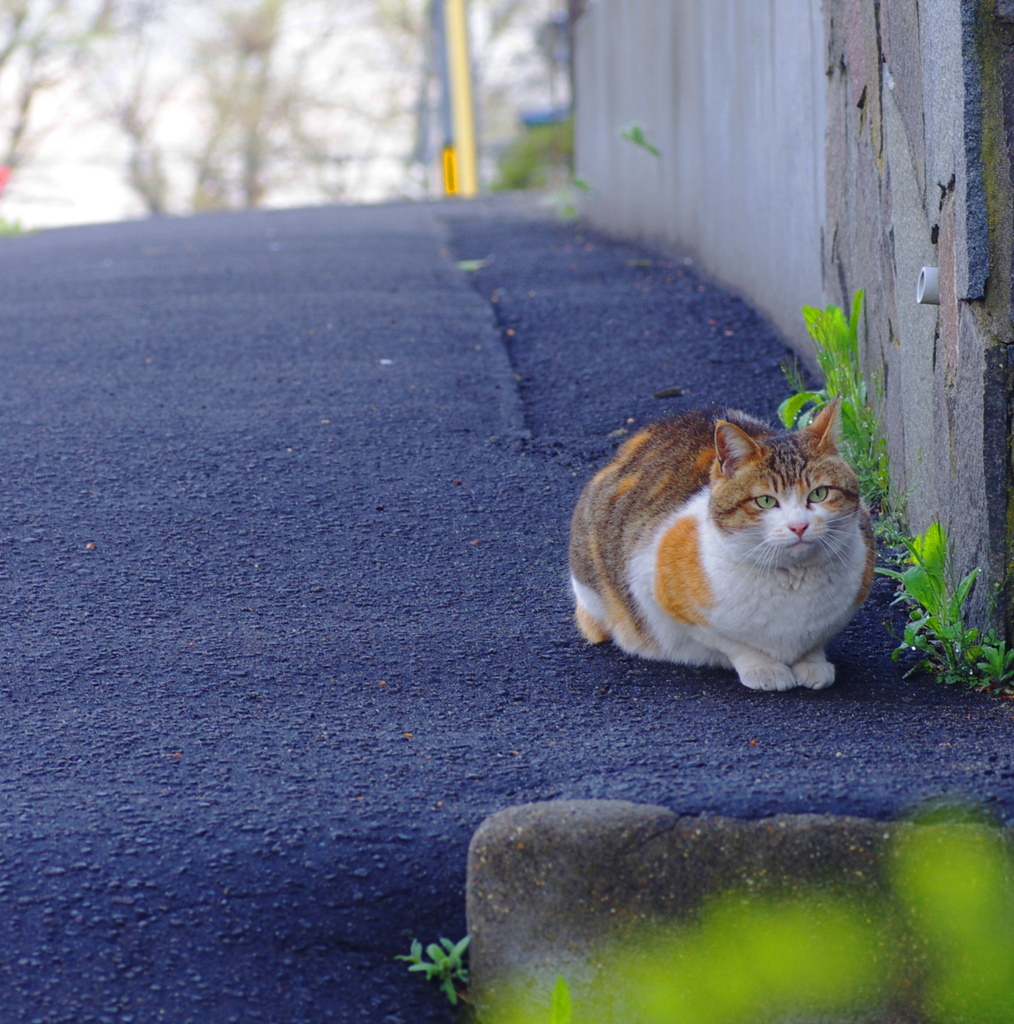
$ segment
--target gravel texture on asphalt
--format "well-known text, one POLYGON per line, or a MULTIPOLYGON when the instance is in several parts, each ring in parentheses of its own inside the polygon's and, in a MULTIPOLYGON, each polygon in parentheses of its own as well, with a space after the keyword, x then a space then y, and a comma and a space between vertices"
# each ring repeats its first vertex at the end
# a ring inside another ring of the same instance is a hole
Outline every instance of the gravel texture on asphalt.
POLYGON ((695 405, 733 405, 770 418, 784 391, 779 340, 744 303, 674 259, 530 213, 510 201, 249 213, 68 229, 0 240, 3 660, 0 852, 0 977, 6 1022, 449 1022, 443 998, 391 959, 417 938, 461 937, 466 843, 484 817, 511 804, 554 798, 616 798, 660 804, 681 813, 753 817, 803 811, 893 817, 924 796, 953 791, 982 801, 1006 822, 1014 818, 1010 704, 902 677, 881 620, 892 617, 886 580, 832 649, 840 680, 829 691, 758 694, 725 673, 646 662, 582 643, 572 625, 565 556, 569 511, 582 484, 627 433, 654 416, 695 405), (489 261, 471 275, 454 266, 465 258, 489 261))

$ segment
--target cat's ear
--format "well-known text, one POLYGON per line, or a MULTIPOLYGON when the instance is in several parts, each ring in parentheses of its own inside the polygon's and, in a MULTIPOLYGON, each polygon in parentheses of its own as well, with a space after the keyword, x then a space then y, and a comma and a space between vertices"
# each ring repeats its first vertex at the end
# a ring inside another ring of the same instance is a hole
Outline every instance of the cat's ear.
POLYGON ((760 453, 760 449, 756 442, 742 429, 729 421, 717 420, 715 428, 715 447, 718 470, 725 476, 731 476, 742 466, 756 458, 760 453))
POLYGON ((841 412, 841 396, 836 396, 832 401, 820 411, 811 424, 803 430, 816 440, 817 450, 829 454, 836 454, 842 435, 841 412))

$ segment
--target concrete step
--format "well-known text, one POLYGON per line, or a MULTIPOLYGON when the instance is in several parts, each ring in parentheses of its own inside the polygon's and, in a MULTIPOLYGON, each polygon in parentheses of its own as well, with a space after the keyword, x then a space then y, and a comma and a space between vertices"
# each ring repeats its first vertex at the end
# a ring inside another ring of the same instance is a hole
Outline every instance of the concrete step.
MULTIPOLYGON (((709 899, 736 892, 791 898, 818 886, 823 894, 879 901, 886 896, 886 868, 891 842, 901 825, 859 818, 824 815, 783 815, 750 821, 719 817, 685 817, 659 806, 608 800, 560 800, 512 807, 488 817, 472 837, 468 862, 467 897, 471 973, 470 996, 481 1021, 500 1019, 494 1009, 507 999, 527 1024, 551 1021, 550 996, 557 974, 563 974, 575 994, 593 992, 599 1019, 623 1021, 622 1006, 610 1016, 601 984, 603 973, 615 968, 609 949, 658 928, 688 923, 709 899)), ((895 1015, 864 1017, 863 1021, 912 1019, 895 1015)))

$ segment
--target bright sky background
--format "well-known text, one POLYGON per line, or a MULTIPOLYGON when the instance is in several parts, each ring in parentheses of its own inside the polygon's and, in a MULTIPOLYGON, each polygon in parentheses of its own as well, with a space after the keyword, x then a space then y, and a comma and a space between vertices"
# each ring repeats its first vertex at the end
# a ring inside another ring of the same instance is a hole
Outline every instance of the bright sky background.
MULTIPOLYGON (((34 142, 25 163, 17 169, 0 204, 0 217, 28 229, 145 216, 144 204, 126 182, 124 169, 130 150, 124 135, 98 112, 104 83, 115 92, 118 75, 129 73, 129 53, 113 41, 106 43, 99 85, 86 88, 71 80, 39 94, 33 113, 34 142)), ((369 16, 370 4, 350 3, 341 8, 342 25, 328 46, 329 59, 320 65, 322 94, 339 82, 342 108, 317 114, 317 130, 354 158, 342 169, 342 201, 365 202, 435 194, 439 176, 432 170, 427 177, 418 165, 409 173, 405 158, 413 149, 416 122, 410 114, 417 99, 422 50, 399 62, 369 16)), ((490 43, 489 3, 471 4, 470 24, 480 100, 479 119, 484 147, 483 177, 488 184, 495 166, 493 153, 517 131, 519 113, 551 106, 550 68, 534 42, 538 27, 563 6, 560 0, 524 0, 513 26, 490 43)), ((154 80, 167 88, 169 95, 158 120, 158 139, 164 151, 171 192, 170 212, 187 213, 193 184, 192 152, 200 108, 195 102, 195 81, 188 73, 186 35, 201 30, 202 5, 191 0, 168 0, 165 21, 154 37, 157 58, 152 64, 154 80)), ((265 206, 307 205, 327 200, 313 182, 294 180, 270 193, 265 206)), ((302 0, 307 32, 313 33, 312 8, 316 0, 302 0)), ((555 98, 560 99, 561 76, 557 74, 555 98)), ((0 103, 13 101, 0 90, 0 103)), ((429 99, 434 106, 438 97, 434 88, 429 99)), ((337 0, 319 0, 332 6, 337 0)))

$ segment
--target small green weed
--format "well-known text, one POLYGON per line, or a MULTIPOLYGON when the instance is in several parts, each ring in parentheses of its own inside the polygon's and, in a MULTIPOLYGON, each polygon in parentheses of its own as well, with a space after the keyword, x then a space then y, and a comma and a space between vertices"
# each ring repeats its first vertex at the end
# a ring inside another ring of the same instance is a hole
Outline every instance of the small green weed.
POLYGON ((779 417, 786 428, 795 429, 807 426, 821 409, 840 396, 841 404, 843 454, 856 471, 865 500, 880 513, 882 520, 896 520, 900 514, 889 474, 887 445, 882 435, 879 419, 871 404, 859 361, 858 332, 864 292, 856 291, 849 318, 835 305, 822 310, 814 307, 804 307, 802 312, 809 333, 815 344, 817 359, 826 383, 822 389, 808 389, 797 368, 785 367, 784 372, 793 392, 778 408, 779 417))
POLYGON ((1009 650, 1006 641, 1001 641, 995 644, 984 644, 981 659, 977 663, 977 667, 986 683, 986 688, 995 692, 1009 692, 1014 678, 1014 650, 1009 650))
POLYGON ((396 956, 396 960, 409 963, 408 971, 413 972, 424 972, 426 981, 436 981, 452 1005, 457 1005, 460 997, 458 986, 466 986, 468 982, 468 970, 464 965, 463 958, 471 938, 467 935, 457 943, 442 937, 438 943, 432 943, 426 947, 425 954, 430 960, 424 959, 423 945, 417 940, 413 940, 409 954, 396 956))
POLYGON ((635 122, 621 129, 619 133, 621 138, 646 151, 655 157, 660 158, 662 154, 660 150, 648 140, 645 130, 639 123, 635 122))
POLYGON ((895 660, 915 650, 925 656, 907 673, 923 670, 936 674, 947 684, 963 683, 971 687, 997 693, 1014 693, 1014 652, 989 629, 985 633, 964 623, 964 607, 979 574, 979 569, 972 570, 955 586, 951 585, 949 547, 946 532, 939 522, 934 522, 922 535, 902 539, 908 553, 908 567, 902 571, 879 567, 876 572, 896 580, 901 585, 898 601, 908 604, 910 611, 902 641, 893 654, 895 660))
POLYGON ((571 177, 570 182, 566 185, 550 194, 548 204, 563 220, 576 220, 579 215, 579 194, 590 197, 598 195, 598 191, 583 178, 575 175, 571 177))

